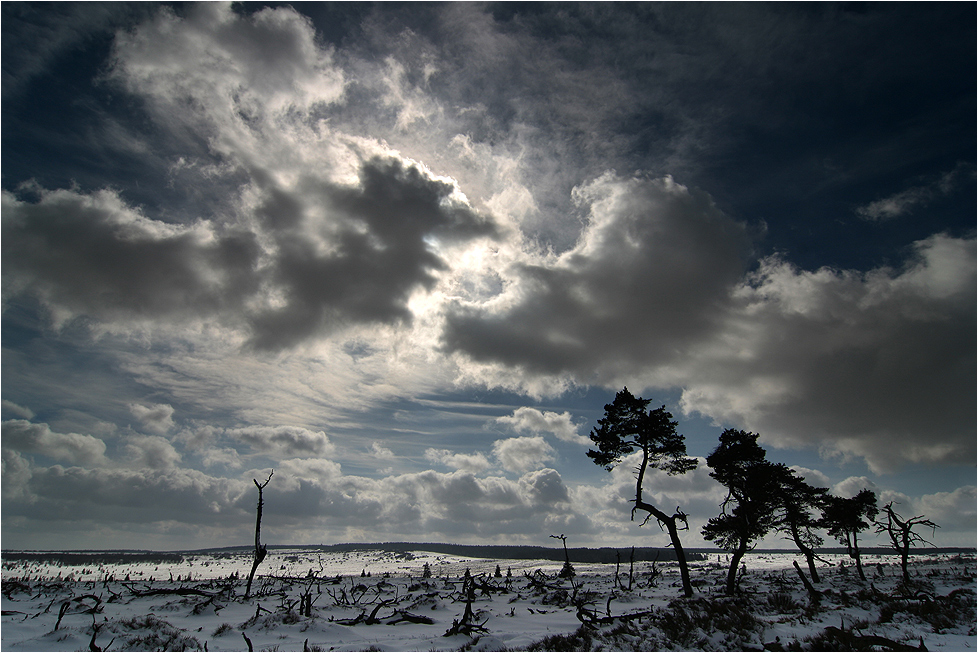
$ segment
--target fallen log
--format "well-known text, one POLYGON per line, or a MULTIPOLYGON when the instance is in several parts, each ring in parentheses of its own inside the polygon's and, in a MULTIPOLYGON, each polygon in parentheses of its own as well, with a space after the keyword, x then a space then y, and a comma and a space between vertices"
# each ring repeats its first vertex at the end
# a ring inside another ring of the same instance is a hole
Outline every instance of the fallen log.
POLYGON ((593 612, 579 605, 577 613, 577 618, 587 627, 596 629, 599 625, 606 625, 622 621, 626 622, 632 620, 652 616, 655 612, 650 610, 641 612, 618 615, 611 615, 603 617, 599 617, 593 612))
POLYGON ((403 610, 397 610, 389 617, 384 618, 387 625, 394 625, 406 621, 412 623, 428 625, 432 625, 436 622, 429 617, 422 615, 416 615, 403 610))
POLYGON ((813 605, 819 606, 822 596, 814 587, 802 570, 796 560, 794 560, 793 565, 805 588, 813 605))

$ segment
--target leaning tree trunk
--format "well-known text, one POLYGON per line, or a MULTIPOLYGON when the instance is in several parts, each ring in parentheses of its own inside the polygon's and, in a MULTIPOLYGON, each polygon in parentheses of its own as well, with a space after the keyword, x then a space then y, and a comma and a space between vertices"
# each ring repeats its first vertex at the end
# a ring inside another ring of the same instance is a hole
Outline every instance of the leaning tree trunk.
POLYGON ((819 583, 820 579, 815 564, 815 554, 813 549, 805 544, 802 540, 796 523, 791 522, 791 530, 792 538, 798 548, 802 553, 805 556, 813 583, 819 583))
POLYGON ((726 594, 731 596, 736 593, 737 585, 737 573, 740 563, 747 551, 747 540, 743 539, 732 555, 730 566, 728 570, 726 584, 726 594))
POLYGON ((815 564, 815 559, 814 551, 810 548, 803 550, 803 552, 806 558, 813 583, 819 583, 820 579, 815 564))
POLYGON ((685 516, 680 513, 673 515, 668 515, 651 504, 644 502, 642 498, 642 486, 649 456, 647 450, 643 450, 643 459, 637 477, 635 507, 632 511, 634 516, 634 509, 639 509, 646 511, 656 518, 660 524, 665 524, 670 536, 680 569, 684 595, 688 598, 693 596, 693 592, 689 572, 685 555, 678 532, 677 520, 681 518, 685 520, 685 516))
POLYGON ((675 551, 680 570, 683 590, 686 597, 692 597, 693 595, 689 571, 683 547, 680 538, 677 523, 680 515, 668 515, 658 509, 654 506, 639 500, 636 500, 636 508, 649 512, 653 516, 661 523, 665 525, 670 536, 671 542, 675 551))
POLYGON ((853 531, 852 538, 852 556, 855 558, 858 574, 861 580, 865 582, 867 580, 862 567, 859 548, 858 547, 857 533, 853 531))
POLYGON ((679 566, 683 588, 686 597, 692 597, 693 593, 688 566, 684 550, 680 540, 675 515, 665 521, 675 552, 679 566))
POLYGON ((274 472, 273 469, 265 483, 259 484, 255 478, 254 483, 258 489, 259 496, 257 506, 257 513, 255 533, 255 551, 252 565, 248 579, 244 599, 249 598, 254 577, 259 564, 263 561, 267 554, 267 547, 260 544, 260 531, 263 507, 263 490, 269 483, 274 472))

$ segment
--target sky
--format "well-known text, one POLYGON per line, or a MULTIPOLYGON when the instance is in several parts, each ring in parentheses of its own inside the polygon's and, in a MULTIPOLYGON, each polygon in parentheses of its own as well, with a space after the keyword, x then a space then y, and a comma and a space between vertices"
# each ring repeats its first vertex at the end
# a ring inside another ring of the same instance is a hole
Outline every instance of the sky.
MULTIPOLYGON (((590 431, 622 387, 671 411, 699 467, 685 476, 647 475, 644 499, 691 516, 685 546, 706 546, 699 531, 725 498, 704 462, 725 427, 755 431, 770 457, 842 497, 868 487, 905 516, 924 514, 942 527, 924 536, 943 547, 976 545, 976 7, 973 3, 717 4, 410 3, 204 4, 2 3, 2 546, 6 549, 190 549, 251 543, 258 483, 268 478, 261 536, 270 544, 406 541, 546 545, 564 533, 569 546, 666 546, 667 533, 629 518, 635 458, 608 472, 587 458, 590 431)), ((761 546, 790 546, 773 534, 761 546)))

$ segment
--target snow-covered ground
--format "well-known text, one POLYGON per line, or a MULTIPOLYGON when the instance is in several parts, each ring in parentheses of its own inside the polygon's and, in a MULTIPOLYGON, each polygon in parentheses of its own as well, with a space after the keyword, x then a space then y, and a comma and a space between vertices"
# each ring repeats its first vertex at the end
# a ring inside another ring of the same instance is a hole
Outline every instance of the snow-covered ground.
POLYGON ((814 605, 791 564, 798 556, 760 552, 748 555, 739 597, 723 597, 726 555, 690 563, 696 597, 681 601, 676 563, 636 563, 630 587, 626 562, 616 584, 615 565, 576 564, 573 580, 557 578, 562 563, 538 560, 486 560, 423 552, 356 551, 345 553, 276 549, 260 565, 249 600, 243 598, 251 553, 184 554, 183 562, 73 566, 8 560, 3 565, 1 649, 7 651, 140 650, 246 650, 267 651, 335 650, 340 651, 389 650, 401 651, 546 649, 551 650, 824 650, 847 645, 867 649, 871 636, 917 648, 922 641, 928 650, 975 651, 976 555, 921 555, 912 560, 912 587, 902 587, 896 556, 865 556, 864 565, 869 581, 861 582, 846 556, 829 556, 820 565, 819 602, 814 605), (613 620, 606 617, 639 614, 644 616, 613 620), (461 632, 445 637, 454 624, 461 632), (432 576, 423 578, 426 563, 432 576))

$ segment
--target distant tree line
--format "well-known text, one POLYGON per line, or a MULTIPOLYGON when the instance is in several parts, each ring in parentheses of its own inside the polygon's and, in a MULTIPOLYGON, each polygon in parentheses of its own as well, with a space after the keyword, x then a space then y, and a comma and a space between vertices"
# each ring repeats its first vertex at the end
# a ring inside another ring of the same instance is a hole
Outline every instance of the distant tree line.
MULTIPOLYGON (((527 545, 464 545, 444 543, 392 542, 386 543, 349 543, 303 547, 312 550, 335 552, 349 552, 369 550, 387 551, 400 554, 421 551, 466 557, 486 559, 517 560, 542 560, 565 561, 564 549, 527 545)), ((607 564, 614 563, 622 550, 610 547, 591 548, 583 547, 567 547, 567 554, 572 562, 607 564)), ((635 558, 636 562, 667 561, 676 560, 675 553, 671 548, 635 547, 635 558)), ((701 560, 706 557, 698 552, 690 555, 689 560, 701 560)))

